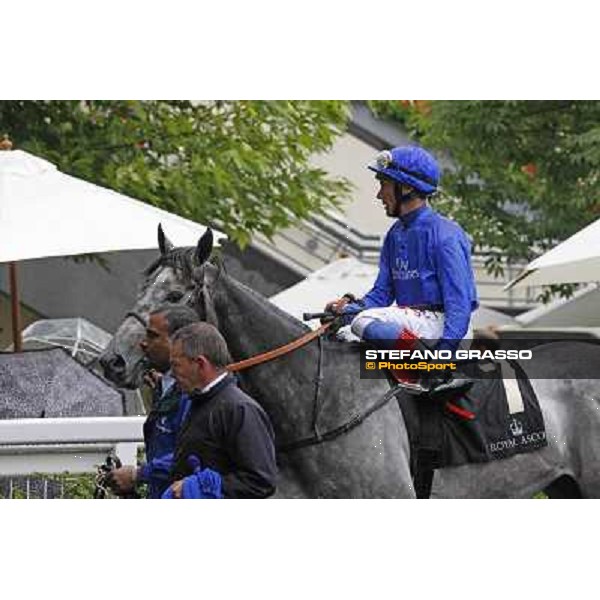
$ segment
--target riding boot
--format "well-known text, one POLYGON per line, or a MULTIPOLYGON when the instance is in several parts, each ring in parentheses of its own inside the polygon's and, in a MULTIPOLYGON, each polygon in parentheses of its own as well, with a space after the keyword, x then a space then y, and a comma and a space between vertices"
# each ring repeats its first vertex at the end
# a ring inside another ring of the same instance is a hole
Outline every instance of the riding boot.
POLYGON ((444 371, 433 376, 429 375, 422 378, 420 382, 425 391, 430 397, 434 397, 444 395, 450 393, 454 394, 465 393, 473 386, 474 382, 472 379, 464 377, 460 378, 455 377, 450 371, 444 371))
MULTIPOLYGON (((428 373, 417 378, 413 381, 399 381, 408 391, 414 394, 426 394, 431 397, 441 396, 449 393, 454 395, 468 391, 473 386, 474 380, 467 378, 455 378, 450 370, 445 370, 432 373, 428 373)), ((410 331, 404 329, 397 343, 397 347, 403 349, 418 350, 422 352, 431 350, 420 338, 410 331)))
MULTIPOLYGON (((455 377, 450 369, 445 369, 439 371, 429 372, 421 377, 419 381, 425 392, 431 397, 437 396, 450 393, 455 394, 467 392, 472 387, 474 380, 464 377, 455 377)), ((422 352, 425 350, 432 350, 420 339, 415 341, 414 349, 422 352)))

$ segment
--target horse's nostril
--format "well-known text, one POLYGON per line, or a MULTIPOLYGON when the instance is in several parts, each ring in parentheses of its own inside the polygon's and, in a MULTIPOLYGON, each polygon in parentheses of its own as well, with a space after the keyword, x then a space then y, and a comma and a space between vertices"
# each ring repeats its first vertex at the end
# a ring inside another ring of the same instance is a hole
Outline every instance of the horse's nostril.
POLYGON ((112 366, 115 368, 124 368, 126 364, 124 358, 120 355, 115 355, 112 360, 112 366))
POLYGON ((101 364, 107 374, 115 375, 121 373, 125 372, 126 363, 124 359, 121 355, 113 354, 101 358, 100 361, 101 364))

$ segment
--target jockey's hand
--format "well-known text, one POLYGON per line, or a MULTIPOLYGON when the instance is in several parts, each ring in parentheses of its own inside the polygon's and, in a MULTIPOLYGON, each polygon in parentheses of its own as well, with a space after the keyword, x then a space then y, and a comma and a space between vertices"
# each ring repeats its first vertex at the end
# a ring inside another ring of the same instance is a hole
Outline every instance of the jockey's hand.
POLYGON ((343 309, 350 301, 349 297, 344 296, 344 297, 331 301, 327 303, 324 310, 327 312, 331 312, 335 314, 342 314, 343 309))
POLYGON ((112 470, 107 477, 107 484, 118 494, 126 494, 134 490, 137 477, 137 468, 133 466, 128 465, 112 470))

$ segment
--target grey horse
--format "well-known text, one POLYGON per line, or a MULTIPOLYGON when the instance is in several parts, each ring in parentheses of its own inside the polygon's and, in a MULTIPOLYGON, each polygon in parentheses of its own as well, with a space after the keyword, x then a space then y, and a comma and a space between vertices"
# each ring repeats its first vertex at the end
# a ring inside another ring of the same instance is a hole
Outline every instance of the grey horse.
MULTIPOLYGON (((240 372, 243 386, 261 403, 273 421, 280 450, 278 457, 280 472, 278 495, 285 497, 334 498, 415 498, 411 476, 408 435, 398 402, 385 377, 369 380, 358 378, 359 356, 356 346, 320 338, 284 356, 240 372)), ((582 343, 564 342, 539 349, 527 368, 542 408, 549 444, 541 450, 498 461, 436 470, 431 497, 474 498, 529 498, 545 488, 552 497, 600 497, 600 386, 597 380, 583 377, 600 370, 600 348, 582 343)), ((212 246, 211 235, 204 235, 196 248, 175 249, 159 231, 160 257, 145 271, 145 279, 135 306, 127 315, 101 359, 107 377, 122 386, 137 387, 144 366, 139 346, 148 312, 165 301, 193 304, 202 319, 214 322, 225 336, 235 361, 247 358, 283 345, 307 333, 307 327, 246 286, 228 276, 220 266, 207 262, 212 246)))

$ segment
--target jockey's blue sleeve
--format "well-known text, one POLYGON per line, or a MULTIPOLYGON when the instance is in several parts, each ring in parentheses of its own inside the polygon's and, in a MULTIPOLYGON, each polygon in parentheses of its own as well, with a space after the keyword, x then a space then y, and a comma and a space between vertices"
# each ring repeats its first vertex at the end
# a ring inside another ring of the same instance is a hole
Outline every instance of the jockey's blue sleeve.
POLYGON ((441 350, 456 350, 460 342, 467 333, 471 316, 472 306, 471 290, 473 285, 473 272, 470 266, 468 253, 469 249, 456 235, 447 238, 440 243, 437 249, 437 257, 438 275, 442 292, 445 315, 444 327, 442 337, 436 347, 441 350))
POLYGON ((390 306, 394 300, 394 290, 390 265, 389 257, 391 246, 391 235, 389 231, 386 235, 380 256, 379 267, 379 272, 373 287, 362 299, 364 309, 390 306))

